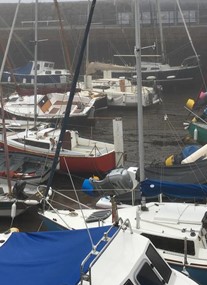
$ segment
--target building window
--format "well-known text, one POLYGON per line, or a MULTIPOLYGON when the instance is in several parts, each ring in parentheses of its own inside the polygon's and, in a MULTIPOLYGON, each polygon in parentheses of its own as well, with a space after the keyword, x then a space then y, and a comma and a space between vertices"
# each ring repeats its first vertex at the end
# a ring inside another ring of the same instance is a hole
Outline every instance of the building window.
MULTIPOLYGON (((184 10, 182 13, 186 23, 196 23, 196 11, 194 10, 184 10)), ((183 23, 183 21, 182 16, 180 12, 178 12, 178 23, 183 23)))
POLYGON ((144 12, 142 13, 141 22, 144 24, 151 24, 151 16, 150 12, 144 12))
POLYGON ((118 24, 127 25, 131 24, 130 23, 131 14, 126 12, 122 12, 124 13, 118 13, 118 21, 117 19, 118 23, 118 24))
POLYGON ((172 11, 162 11, 161 14, 161 18, 162 24, 174 24, 175 20, 174 19, 174 12, 172 11))

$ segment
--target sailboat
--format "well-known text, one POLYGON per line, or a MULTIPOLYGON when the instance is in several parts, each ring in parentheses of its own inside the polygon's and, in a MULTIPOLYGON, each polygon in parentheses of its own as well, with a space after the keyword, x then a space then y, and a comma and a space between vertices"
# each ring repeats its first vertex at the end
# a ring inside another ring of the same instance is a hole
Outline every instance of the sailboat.
MULTIPOLYGON (((35 110, 39 122, 57 123, 58 119, 60 121, 63 119, 67 102, 71 92, 63 93, 59 93, 39 94, 27 96, 20 96, 15 92, 9 96, 4 105, 5 116, 9 119, 13 117, 20 120, 30 121, 34 119, 35 110)), ((70 116, 73 120, 70 120, 70 124, 80 125, 84 123, 90 123, 94 117, 96 98, 89 97, 85 96, 85 92, 81 91, 76 93, 71 112, 70 116)))
MULTIPOLYGON (((183 86, 187 88, 193 84, 200 78, 200 57, 195 53, 194 55, 186 57, 179 65, 174 66, 168 63, 164 46, 164 40, 162 22, 159 0, 156 0, 157 14, 158 21, 159 25, 160 38, 161 60, 151 60, 151 56, 149 61, 143 60, 141 62, 141 67, 143 84, 148 83, 150 78, 154 77, 158 85, 162 85, 163 89, 170 89, 174 87, 178 88, 179 86, 183 86)), ((116 64, 117 65, 108 64, 96 61, 97 62, 91 62, 88 66, 88 73, 93 74, 98 71, 111 71, 114 77, 119 77, 124 75, 128 77, 132 77, 136 72, 136 68, 128 65, 123 66, 116 64)), ((180 8, 179 1, 176 1, 179 11, 183 20, 186 31, 191 44, 192 40, 189 34, 183 15, 182 11, 180 8)), ((146 50, 150 48, 154 50, 156 49, 156 45, 154 44, 147 47, 143 47, 143 50, 146 50)), ((114 55, 117 57, 134 57, 134 55, 114 55)), ((131 80, 136 84, 136 79, 131 80)), ((194 46, 193 51, 195 52, 194 46)), ((154 56, 157 57, 157 55, 154 56)))
MULTIPOLYGON (((86 138, 80 136, 78 131, 70 130, 66 130, 62 140, 62 144, 59 156, 59 164, 56 168, 62 172, 68 173, 68 167, 73 174, 88 173, 92 174, 95 173, 105 173, 113 169, 117 166, 118 161, 116 161, 116 148, 114 144, 86 138)), ((39 130, 28 130, 21 132, 8 134, 7 139, 7 143, 9 151, 22 152, 26 155, 35 154, 47 158, 54 159, 57 147, 58 147, 58 138, 61 132, 61 128, 55 128, 52 126, 47 128, 43 128, 39 130)), ((4 148, 4 142, 3 137, 0 133, 0 146, 4 148)))
MULTIPOLYGON (((32 77, 34 82, 33 95, 20 96, 17 92, 12 93, 3 104, 5 115, 9 119, 15 117, 16 119, 29 121, 34 120, 36 125, 38 117, 38 121, 58 123, 56 122, 63 119, 67 102, 71 92, 67 92, 59 93, 55 92, 47 94, 40 94, 38 91, 39 69, 43 68, 44 64, 37 60, 38 50, 38 37, 37 33, 38 29, 38 2, 35 5, 35 24, 34 59, 32 67, 32 77)), ((89 118, 88 123, 94 123, 93 119, 94 115, 96 98, 82 96, 82 91, 78 90, 73 101, 73 105, 71 110, 70 117, 72 117, 71 124, 81 124, 85 123, 89 118)), ((50 63, 45 64, 48 66, 46 73, 49 73, 49 69, 50 63)))
POLYGON ((102 227, 94 228, 89 230, 85 229, 73 231, 43 232, 32 233, 8 232, 0 235, 1 239, 0 256, 0 268, 1 280, 3 284, 14 284, 19 285, 23 282, 29 285, 39 284, 40 285, 47 284, 54 285, 58 284, 83 285, 91 284, 98 285, 105 285, 112 284, 116 285, 133 284, 163 284, 164 281, 166 285, 195 285, 197 284, 188 277, 178 271, 171 269, 158 253, 152 243, 146 238, 138 234, 136 230, 132 230, 127 219, 120 228, 114 227, 102 227), (10 274, 12 269, 13 274, 10 274))
MULTIPOLYGON (((55 63, 50 61, 37 60, 37 65, 38 69, 37 80, 38 88, 42 88, 47 87, 52 89, 52 87, 61 88, 65 91, 64 86, 66 88, 68 82, 69 84, 69 79, 71 82, 71 74, 69 70, 65 69, 59 69, 55 68, 55 63)), ((25 87, 29 91, 31 87, 34 83, 35 71, 35 61, 31 60, 24 66, 16 68, 10 71, 4 71, 2 75, 2 81, 4 85, 6 82, 16 84, 18 91, 18 87, 21 91, 21 87, 25 87)), ((21 95, 26 95, 25 93, 21 95)), ((55 90, 52 92, 56 92, 55 90)))
POLYGON ((178 0, 176 2, 178 9, 181 15, 186 32, 190 42, 192 46, 192 50, 194 51, 194 55, 188 57, 183 60, 179 66, 173 66, 168 63, 166 58, 166 54, 164 46, 164 41, 162 21, 160 6, 160 0, 156 0, 157 15, 159 24, 160 39, 161 55, 161 62, 142 62, 142 77, 145 83, 148 77, 152 75, 156 77, 156 81, 160 84, 162 84, 163 88, 171 88, 174 86, 178 87, 179 86, 183 86, 186 88, 193 85, 196 80, 200 79, 200 57, 196 52, 194 46, 192 45, 192 41, 186 25, 184 17, 178 0))
MULTIPOLYGON (((98 92, 101 94, 105 95, 107 99, 107 103, 108 107, 137 107, 137 99, 136 92, 137 86, 135 85, 129 80, 124 77, 114 78, 112 76, 108 71, 106 76, 104 71, 104 78, 96 79, 92 79, 92 77, 86 76, 91 79, 88 84, 88 89, 92 92, 98 92)), ((161 98, 162 86, 154 86, 154 83, 152 83, 151 86, 142 86, 141 96, 143 97, 143 107, 148 107, 162 102, 161 98)))
POLYGON ((1 149, 0 154, 0 217, 5 217, 16 216, 21 214, 25 212, 29 207, 36 206, 41 203, 42 195, 44 195, 44 186, 42 189, 41 184, 45 183, 49 177, 52 167, 53 159, 43 157, 38 155, 30 154, 26 154, 23 152, 9 152, 8 158, 6 157, 5 152, 1 149))
MULTIPOLYGON (((37 189, 37 185, 41 184, 47 180, 52 166, 52 160, 50 159, 46 160, 46 159, 37 155, 27 155, 24 153, 19 152, 19 153, 8 152, 7 143, 7 137, 5 123, 4 110, 2 107, 2 123, 3 129, 2 134, 4 147, 4 151, 1 151, 1 163, 0 170, 1 168, 0 179, 1 184, 0 191, 0 216, 8 216, 12 215, 14 217, 19 214, 23 212, 29 207, 40 204, 41 197, 38 195, 41 194, 40 188, 37 189)), ((2 74, 4 67, 12 35, 14 28, 15 21, 17 16, 20 4, 20 0, 17 5, 13 22, 3 59, 0 72, 0 79, 2 78, 2 74)), ((2 85, 0 85, 1 101, 1 106, 3 106, 3 96, 2 85)))
MULTIPOLYGON (((151 202, 144 205, 134 206, 129 206, 124 208, 118 209, 118 219, 125 219, 127 216, 131 222, 132 228, 137 230, 140 234, 150 239, 155 245, 162 257, 173 267, 181 271, 185 268, 191 278, 201 284, 205 284, 207 273, 207 258, 206 260, 207 247, 205 234, 206 230, 206 205, 199 205, 187 203, 173 203, 151 202)), ((114 209, 106 209, 59 210, 55 209, 49 211, 45 211, 42 215, 45 225, 51 230, 57 230, 64 229, 75 230, 84 228, 86 222, 89 228, 93 227, 110 225, 113 223, 114 209)))
POLYGON ((37 36, 38 28, 38 0, 35 5, 35 21, 31 22, 35 28, 35 38, 34 42, 35 48, 35 56, 34 60, 29 61, 25 66, 15 68, 7 71, 3 71, 2 76, 2 84, 8 86, 15 87, 15 89, 21 96, 26 95, 36 95, 38 90, 38 94, 44 94, 58 92, 66 92, 70 87, 71 80, 72 76, 70 70, 66 69, 59 69, 55 68, 55 63, 50 61, 37 60, 37 56, 38 34, 37 36))
MULTIPOLYGON (((51 208, 39 213, 43 219, 45 223, 53 229, 68 229, 73 230, 82 228, 87 224, 88 229, 89 227, 109 225, 115 223, 119 224, 119 220, 125 220, 127 216, 131 222, 132 228, 137 230, 140 234, 147 237, 155 242, 158 250, 170 265, 173 266, 189 275, 200 284, 205 284, 207 276, 207 261, 206 256, 207 252, 206 233, 206 205, 183 203, 158 202, 144 203, 144 198, 140 205, 125 207, 117 211, 117 206, 114 202, 114 196, 119 192, 124 194, 130 191, 126 187, 115 189, 111 188, 107 191, 100 189, 101 194, 110 196, 112 203, 111 208, 103 210, 97 209, 88 209, 68 210, 59 210, 53 207, 51 203, 47 200, 51 208)), ((142 184, 145 180, 144 165, 143 122, 142 104, 138 103, 139 147, 140 192, 142 192, 144 187, 142 184)), ((135 50, 137 69, 139 72, 141 69, 140 50, 139 46, 140 42, 139 32, 139 28, 136 29, 136 46, 135 50)), ((141 86, 141 78, 137 76, 137 86, 141 86)), ((138 5, 136 5, 136 9, 137 17, 139 14, 138 5)), ((150 183, 150 187, 153 189, 154 185, 150 183)), ((138 99, 142 101, 141 96, 138 99)))

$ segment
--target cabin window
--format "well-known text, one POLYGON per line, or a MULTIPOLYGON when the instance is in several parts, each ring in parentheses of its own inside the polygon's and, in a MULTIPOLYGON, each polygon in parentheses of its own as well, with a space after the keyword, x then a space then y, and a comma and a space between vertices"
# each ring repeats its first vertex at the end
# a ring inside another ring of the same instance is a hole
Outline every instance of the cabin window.
MULTIPOLYGON (((150 239, 150 240, 154 245, 157 248, 168 251, 181 253, 184 254, 184 240, 180 239, 169 238, 165 237, 157 236, 144 233, 142 233, 142 235, 150 239)), ((190 255, 195 255, 195 251, 194 242, 192 241, 187 241, 187 254, 190 255)))
POLYGON ((129 279, 123 284, 126 285, 133 285, 132 281, 129 279))
POLYGON ((55 71, 55 74, 61 74, 61 71, 55 71))
POLYGON ((105 90, 111 88, 108 86, 98 85, 94 85, 93 88, 96 89, 94 88, 105 90))
POLYGON ((153 67, 150 69, 154 71, 159 70, 159 67, 153 67))
POLYGON ((136 278, 140 285, 162 285, 164 284, 163 280, 160 280, 153 270, 151 266, 150 266, 146 261, 137 275, 136 278))
POLYGON ((148 257, 152 264, 157 270, 162 277, 165 282, 168 283, 169 280, 171 275, 171 270, 169 266, 167 264, 161 257, 152 245, 153 244, 150 244, 146 252, 146 256, 148 257))
POLYGON ((46 69, 45 74, 50 75, 51 73, 51 71, 47 70, 46 69))
POLYGON ((147 67, 143 67, 142 66, 141 71, 146 71, 147 69, 147 67))
POLYGON ((49 65, 50 64, 46 63, 45 62, 44 67, 48 67, 49 65))
POLYGON ((16 102, 18 99, 18 97, 13 97, 9 98, 8 102, 16 102))

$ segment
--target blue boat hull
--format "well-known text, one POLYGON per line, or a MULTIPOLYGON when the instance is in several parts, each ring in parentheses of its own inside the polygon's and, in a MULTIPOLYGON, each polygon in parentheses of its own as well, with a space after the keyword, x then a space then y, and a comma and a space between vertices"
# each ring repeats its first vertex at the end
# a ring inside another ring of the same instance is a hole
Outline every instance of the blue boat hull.
MULTIPOLYGON (((199 284, 201 285, 205 285, 207 282, 207 267, 194 267, 186 265, 185 269, 189 275, 189 277, 199 284)), ((183 271, 183 265, 176 265, 173 263, 169 262, 170 266, 175 269, 181 272, 183 271)))

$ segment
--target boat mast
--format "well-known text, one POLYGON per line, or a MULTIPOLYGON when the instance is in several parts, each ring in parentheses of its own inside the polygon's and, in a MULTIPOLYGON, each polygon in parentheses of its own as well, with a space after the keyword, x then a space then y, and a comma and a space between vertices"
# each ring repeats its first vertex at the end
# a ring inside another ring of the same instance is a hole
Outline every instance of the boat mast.
POLYGON ((160 4, 160 0, 156 0, 157 14, 159 27, 160 37, 161 53, 161 57, 163 65, 165 62, 166 64, 165 50, 164 43, 163 28, 161 15, 160 4))
POLYGON ((54 0, 54 2, 57 12, 58 15, 58 19, 60 26, 61 37, 63 45, 64 52, 64 56, 66 56, 66 59, 67 69, 69 69, 72 74, 72 66, 69 53, 67 46, 66 39, 63 26, 61 18, 61 15, 59 7, 57 0, 54 0))
MULTIPOLYGON (((3 128, 4 146, 5 153, 6 169, 7 173, 8 189, 9 194, 11 195, 11 180, 9 176, 9 171, 10 167, 9 160, 9 154, 8 149, 6 132, 5 121, 4 104, 3 95, 2 84, 0 84, 0 91, 1 109, 2 122, 3 128)), ((1 83, 2 79, 3 72, 7 58, 10 45, 13 34, 14 29, 18 13, 21 0, 19 0, 16 8, 14 17, 8 40, 6 48, 2 62, 0 72, 0 81, 1 83)))
MULTIPOLYGON (((85 69, 85 87, 86 89, 90 87, 88 81, 88 73, 89 57, 89 35, 87 39, 86 50, 86 54, 85 69)), ((89 15, 90 7, 90 0, 88 0, 87 12, 87 16, 89 15)))
POLYGON ((37 124, 37 61, 38 43, 38 33, 37 35, 38 29, 38 0, 36 0, 35 5, 35 31, 34 48, 34 65, 35 69, 34 82, 34 128, 36 128, 37 124))
POLYGON ((143 129, 143 117, 142 96, 142 87, 141 66, 141 46, 140 25, 140 4, 139 0, 135 0, 135 46, 134 50, 136 62, 137 83, 137 110, 138 116, 137 114, 138 134, 138 139, 139 143, 138 144, 139 164, 140 182, 141 182, 145 179, 144 168, 144 150, 143 129))
POLYGON ((63 140, 67 125, 70 120, 70 113, 74 96, 75 95, 76 87, 80 72, 80 70, 84 54, 88 36, 91 24, 94 11, 96 3, 96 0, 93 0, 91 6, 85 31, 82 43, 78 60, 73 79, 71 86, 69 99, 66 108, 64 118, 63 118, 61 130, 59 138, 56 149, 55 155, 53 161, 52 169, 48 180, 46 192, 46 197, 52 184, 53 178, 55 173, 59 158, 60 150, 61 149, 63 140))

